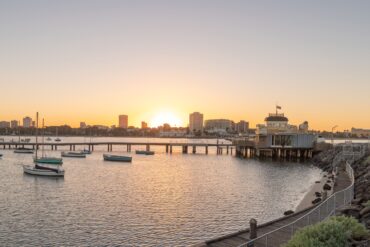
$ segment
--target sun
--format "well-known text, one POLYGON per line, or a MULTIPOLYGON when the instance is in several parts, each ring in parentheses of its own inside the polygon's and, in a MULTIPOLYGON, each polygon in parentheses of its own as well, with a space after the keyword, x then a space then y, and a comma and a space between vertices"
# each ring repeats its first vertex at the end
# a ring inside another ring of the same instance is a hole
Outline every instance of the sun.
POLYGON ((172 112, 167 111, 163 111, 156 114, 150 121, 150 126, 153 127, 157 127, 162 125, 165 123, 170 124, 171 127, 178 127, 182 126, 182 122, 180 118, 175 114, 172 112))

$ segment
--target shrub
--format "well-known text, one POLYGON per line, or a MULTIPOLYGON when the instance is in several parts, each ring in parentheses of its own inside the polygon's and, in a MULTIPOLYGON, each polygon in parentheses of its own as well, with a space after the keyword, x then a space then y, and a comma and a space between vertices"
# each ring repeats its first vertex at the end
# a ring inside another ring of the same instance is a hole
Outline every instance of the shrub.
POLYGON ((333 217, 326 221, 319 223, 315 225, 306 227, 296 232, 292 239, 284 247, 344 247, 348 246, 350 239, 354 239, 358 240, 363 239, 369 236, 369 233, 364 226, 357 222, 354 218, 341 216, 333 217))

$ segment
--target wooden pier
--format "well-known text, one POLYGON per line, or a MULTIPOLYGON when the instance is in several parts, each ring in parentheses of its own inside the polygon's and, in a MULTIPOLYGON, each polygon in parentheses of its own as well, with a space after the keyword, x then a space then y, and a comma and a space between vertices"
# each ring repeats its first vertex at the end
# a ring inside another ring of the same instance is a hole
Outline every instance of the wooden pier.
POLYGON ((86 148, 90 151, 94 151, 96 146, 107 146, 107 152, 111 152, 114 150, 118 150, 130 152, 132 151, 132 147, 136 147, 150 151, 152 146, 157 146, 163 147, 166 153, 173 153, 174 148, 181 148, 183 154, 187 154, 190 152, 194 154, 199 153, 199 148, 203 149, 205 154, 209 154, 209 149, 212 148, 216 150, 216 154, 223 154, 223 153, 232 155, 235 148, 235 144, 213 143, 215 144, 205 143, 190 143, 158 142, 91 142, 87 143, 83 142, 63 142, 55 143, 57 142, 44 143, 18 142, 0 142, 0 148, 6 149, 29 148, 34 149, 39 148, 42 146, 51 150, 58 150, 58 147, 69 147, 69 151, 75 151, 76 147, 81 149, 86 148))

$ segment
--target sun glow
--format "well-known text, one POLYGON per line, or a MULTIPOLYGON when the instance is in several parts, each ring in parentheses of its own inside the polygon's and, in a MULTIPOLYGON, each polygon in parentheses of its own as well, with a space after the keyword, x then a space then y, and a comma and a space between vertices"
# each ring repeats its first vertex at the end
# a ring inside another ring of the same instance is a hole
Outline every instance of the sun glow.
POLYGON ((150 121, 150 126, 153 127, 157 127, 162 125, 165 123, 170 124, 170 126, 174 127, 178 127, 182 126, 182 122, 181 119, 177 115, 172 112, 164 111, 166 112, 160 112, 153 117, 150 121))

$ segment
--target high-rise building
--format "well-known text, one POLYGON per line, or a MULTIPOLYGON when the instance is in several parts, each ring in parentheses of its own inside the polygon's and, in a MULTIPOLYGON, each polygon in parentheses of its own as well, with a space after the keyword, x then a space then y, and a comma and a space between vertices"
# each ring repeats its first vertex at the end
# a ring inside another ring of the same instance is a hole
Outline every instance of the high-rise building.
POLYGON ((141 124, 141 129, 147 129, 148 128, 148 124, 144 121, 142 121, 141 124))
POLYGON ((27 116, 28 117, 24 117, 23 120, 23 126, 24 128, 28 128, 32 127, 32 118, 31 118, 27 116))
POLYGON ((119 115, 119 125, 118 123, 119 128, 123 128, 127 129, 128 127, 128 116, 126 115, 119 115))
POLYGON ((87 127, 86 123, 84 122, 80 122, 80 128, 83 129, 87 127))
POLYGON ((16 120, 12 120, 11 123, 11 128, 17 128, 18 126, 18 121, 16 120))
POLYGON ((0 128, 10 128, 10 122, 6 121, 0 121, 0 128))
POLYGON ((249 122, 242 120, 240 121, 236 124, 236 131, 239 133, 247 133, 249 128, 249 122))
POLYGON ((233 130, 233 125, 234 125, 233 121, 226 119, 211 119, 205 121, 205 128, 208 130, 224 130, 229 131, 233 130))
POLYGON ((194 132, 203 131, 203 114, 202 114, 198 112, 194 112, 189 115, 189 130, 190 132, 194 132))

